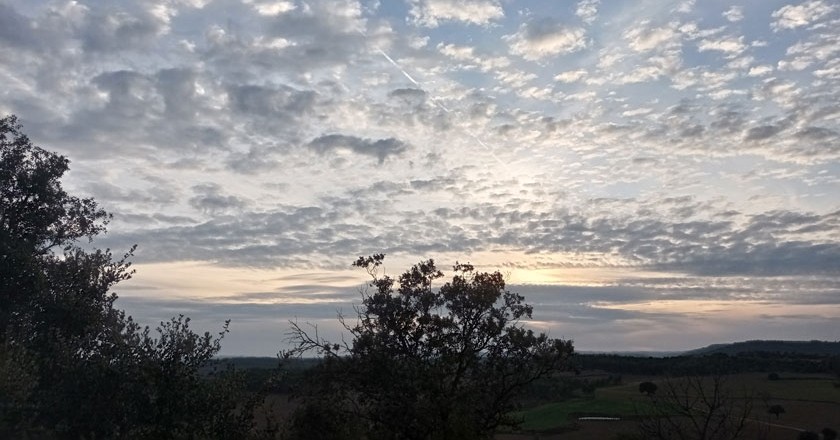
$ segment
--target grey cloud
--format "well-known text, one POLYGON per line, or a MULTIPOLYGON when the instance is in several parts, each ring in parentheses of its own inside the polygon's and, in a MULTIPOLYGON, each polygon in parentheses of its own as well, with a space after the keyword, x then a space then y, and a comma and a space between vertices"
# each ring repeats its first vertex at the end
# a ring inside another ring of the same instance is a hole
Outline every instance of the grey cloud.
POLYGON ((389 92, 388 96, 399 100, 412 107, 417 107, 422 105, 425 103, 427 96, 426 92, 420 89, 412 88, 402 88, 400 89, 395 89, 389 92))
POLYGON ((750 141, 757 140, 762 140, 767 139, 776 135, 781 132, 785 128, 780 126, 772 125, 765 125, 761 126, 755 127, 749 129, 744 139, 750 141))
POLYGON ((212 183, 197 185, 191 188, 196 195, 189 200, 190 205, 203 212, 213 215, 241 209, 247 205, 245 201, 234 196, 226 195, 222 192, 222 188, 218 184, 212 183))
POLYGON ((819 127, 810 126, 802 129, 796 132, 795 136, 801 138, 818 141, 822 141, 833 138, 837 139, 839 135, 836 131, 830 129, 819 127))
POLYGON ((156 74, 157 83, 157 87, 164 101, 166 112, 176 116, 189 118, 197 112, 199 104, 196 101, 196 90, 195 83, 197 79, 196 73, 192 69, 175 68, 161 70, 156 74))
POLYGON ((281 162, 276 158, 273 150, 265 148, 255 147, 251 147, 247 152, 239 153, 237 152, 231 153, 226 161, 229 170, 239 173, 248 174, 256 174, 275 169, 281 165, 281 162))
POLYGON ((38 31, 32 23, 30 19, 18 13, 12 6, 0 3, 0 41, 12 46, 29 49, 33 49, 41 47, 41 42, 38 31))
POLYGON ((287 86, 282 86, 278 88, 273 88, 254 85, 237 85, 228 88, 228 95, 233 109, 239 112, 252 115, 289 120, 300 118, 313 109, 316 101, 316 93, 311 91, 299 91, 287 86))
MULTIPOLYGON (((743 275, 761 277, 809 275, 839 275, 840 245, 818 238, 840 228, 840 213, 818 214, 777 211, 747 217, 745 225, 731 220, 733 213, 721 212, 723 221, 701 220, 704 215, 715 216, 718 211, 712 206, 687 198, 671 198, 660 201, 643 217, 621 215, 610 211, 621 208, 608 206, 603 214, 586 216, 566 211, 537 211, 511 202, 506 206, 478 203, 457 207, 440 207, 429 211, 413 210, 399 200, 442 189, 458 194, 462 189, 454 183, 444 180, 438 183, 419 181, 400 184, 385 182, 364 188, 348 189, 345 197, 326 197, 321 202, 328 208, 308 207, 287 207, 273 212, 241 212, 240 218, 222 216, 193 227, 175 227, 147 231, 146 258, 171 260, 208 258, 226 265, 287 266, 321 255, 330 255, 321 263, 342 265, 353 256, 374 252, 399 253, 470 252, 501 247, 539 253, 567 252, 615 255, 639 267, 707 276, 743 275), (666 212, 672 220, 658 218, 656 212, 666 212)), ((119 237, 124 244, 139 241, 138 237, 119 237)), ((578 263, 599 266, 603 262, 578 263)), ((471 188, 481 190, 474 182, 471 188)))
POLYGON ((115 221, 131 224, 148 226, 153 225, 161 225, 168 226, 173 225, 194 224, 198 222, 195 218, 184 216, 173 216, 161 214, 141 214, 119 211, 113 211, 115 221))
POLYGON ((108 10, 106 11, 97 11, 86 17, 85 25, 80 32, 80 37, 83 47, 86 51, 99 52, 110 52, 143 47, 151 43, 155 36, 163 30, 162 25, 158 19, 145 11, 132 12, 120 10, 108 10))
POLYGON ((321 154, 337 149, 347 149, 356 153, 376 157, 381 165, 388 157, 401 154, 409 148, 407 144, 395 138, 391 138, 375 140, 346 135, 336 134, 330 134, 321 136, 312 140, 308 145, 312 149, 321 154))
MULTIPOLYGON (((230 20, 225 28, 209 26, 205 34, 205 40, 198 50, 203 59, 215 65, 218 71, 230 79, 239 78, 260 79, 259 71, 275 72, 279 70, 305 75, 316 69, 334 66, 345 66, 352 63, 380 38, 379 33, 384 31, 376 27, 363 34, 371 19, 358 16, 352 2, 336 1, 311 1, 290 11, 274 16, 250 16, 246 25, 230 20), (286 44, 274 48, 264 39, 254 38, 254 33, 270 39, 282 39, 286 44)), ((243 8, 242 3, 228 4, 218 2, 209 9, 231 16, 227 9, 243 8)), ((241 12, 236 16, 243 17, 247 13, 241 12)))
POLYGON ((177 192, 171 188, 161 187, 157 187, 143 190, 137 189, 128 190, 121 186, 103 181, 91 182, 87 187, 87 191, 95 197, 100 203, 119 202, 133 202, 140 203, 144 205, 153 204, 162 205, 171 203, 175 201, 177 197, 177 192))
POLYGON ((93 78, 92 83, 108 94, 107 114, 130 118, 143 116, 152 109, 160 112, 161 108, 155 108, 154 101, 160 99, 153 81, 145 75, 133 71, 122 70, 103 73, 93 78))

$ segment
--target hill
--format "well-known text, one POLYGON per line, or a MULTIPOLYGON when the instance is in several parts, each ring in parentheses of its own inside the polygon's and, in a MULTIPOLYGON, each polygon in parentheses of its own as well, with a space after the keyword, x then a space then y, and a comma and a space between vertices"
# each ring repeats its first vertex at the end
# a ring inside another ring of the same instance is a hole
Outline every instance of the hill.
POLYGON ((703 348, 687 351, 682 355, 691 356, 696 356, 718 354, 736 355, 742 353, 754 353, 758 352, 781 353, 787 353, 803 355, 816 355, 823 356, 840 355, 840 341, 833 342, 827 341, 792 341, 770 340, 753 340, 740 342, 719 344, 714 344, 703 348))

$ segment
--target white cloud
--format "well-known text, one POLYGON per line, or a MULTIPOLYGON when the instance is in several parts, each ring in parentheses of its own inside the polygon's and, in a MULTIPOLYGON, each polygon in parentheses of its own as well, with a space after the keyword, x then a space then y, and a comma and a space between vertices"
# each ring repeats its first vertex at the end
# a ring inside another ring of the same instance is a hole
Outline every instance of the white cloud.
POLYGON ((243 0, 247 4, 251 4, 260 15, 266 15, 271 16, 285 13, 294 10, 296 7, 294 3, 295 2, 283 0, 279 1, 251 0, 243 0))
POLYGON ((646 115, 652 112, 654 110, 651 108, 636 108, 638 109, 627 110, 625 111, 620 114, 624 117, 630 117, 641 116, 646 115))
POLYGON ((502 38, 509 43, 512 53, 532 61, 551 56, 576 52, 588 46, 584 29, 577 27, 567 27, 552 19, 539 19, 521 25, 519 29, 515 34, 507 35, 502 38))
POLYGON ((733 6, 722 14, 728 21, 733 22, 737 22, 743 20, 744 16, 743 11, 743 7, 737 6, 733 6))
POLYGON ((760 65, 752 67, 747 74, 754 77, 767 75, 773 71, 773 67, 769 65, 760 65))
POLYGON ((504 17, 504 11, 498 2, 494 0, 413 0, 411 5, 410 14, 416 24, 428 27, 437 27, 441 22, 450 21, 458 21, 478 25, 485 25, 504 17))
POLYGON ((653 28, 649 28, 649 22, 644 21, 638 26, 629 30, 624 33, 624 37, 628 42, 629 47, 635 51, 639 52, 643 52, 675 45, 679 43, 679 35, 672 26, 653 28))
POLYGON ((795 6, 793 5, 787 5, 773 12, 772 17, 778 19, 770 25, 775 32, 784 29, 793 29, 799 27, 804 26, 816 21, 830 13, 834 10, 834 6, 826 4, 823 0, 812 0, 795 6))
POLYGON ((559 82, 570 83, 577 82, 583 79, 587 74, 586 70, 573 70, 562 72, 554 76, 554 80, 559 82))
POLYGON ((746 47, 743 41, 743 36, 736 37, 732 36, 726 36, 716 39, 702 39, 698 45, 698 49, 700 52, 709 51, 717 51, 725 53, 727 57, 733 57, 743 52, 746 47))
POLYGON ((577 5, 576 11, 576 15, 585 23, 590 24, 597 18, 598 11, 598 7, 600 3, 600 0, 581 0, 577 5))
POLYGON ((809 67, 812 63, 811 59, 803 57, 799 57, 789 60, 780 60, 778 63, 778 69, 784 71, 801 71, 809 67))

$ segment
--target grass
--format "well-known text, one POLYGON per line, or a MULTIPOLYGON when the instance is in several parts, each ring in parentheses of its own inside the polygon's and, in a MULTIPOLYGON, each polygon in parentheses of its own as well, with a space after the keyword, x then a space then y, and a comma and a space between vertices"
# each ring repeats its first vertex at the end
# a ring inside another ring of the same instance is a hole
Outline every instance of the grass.
MULTIPOLYGON (((545 404, 517 412, 515 416, 523 418, 522 429, 528 431, 545 432, 573 428, 578 417, 595 415, 627 418, 637 414, 637 405, 645 405, 645 398, 638 392, 638 382, 632 382, 627 384, 597 389, 592 397, 578 397, 563 401, 545 404)), ((840 405, 840 389, 834 386, 835 379, 826 376, 792 375, 782 375, 783 380, 769 381, 766 374, 758 373, 738 374, 730 382, 744 387, 748 393, 753 395, 755 408, 761 408, 762 402, 759 398, 759 392, 776 400, 788 400, 818 402, 833 402, 840 405)), ((754 409, 763 415, 762 409, 754 409)), ((654 383, 661 380, 653 379, 654 383)), ((832 409, 834 404, 828 404, 832 409)))
POLYGON ((530 431, 549 431, 572 426, 579 416, 596 416, 627 417, 635 414, 635 403, 627 397, 615 397, 603 392, 610 389, 597 390, 593 397, 581 397, 559 402, 546 404, 515 413, 523 419, 522 429, 530 431))

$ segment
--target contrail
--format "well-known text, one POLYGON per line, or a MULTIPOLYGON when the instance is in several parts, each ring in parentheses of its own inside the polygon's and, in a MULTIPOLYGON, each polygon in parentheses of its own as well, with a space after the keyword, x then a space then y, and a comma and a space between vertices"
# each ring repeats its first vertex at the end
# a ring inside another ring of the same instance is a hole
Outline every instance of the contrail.
POLYGON ((377 51, 385 57, 389 62, 400 70, 404 76, 416 86, 421 87, 420 83, 413 78, 397 63, 389 56, 385 52, 378 48, 377 47, 377 51))
MULTIPOLYGON (((385 52, 377 46, 373 47, 388 61, 395 67, 413 84, 422 90, 425 90, 421 83, 416 80, 398 63, 385 52)), ((498 157, 489 146, 476 135, 466 130, 461 129, 471 137, 488 152, 489 155, 503 167, 507 168, 507 164, 498 157)), ((430 96, 430 101, 436 106, 448 113, 452 111, 441 103, 439 98, 434 96, 430 96)), ((367 40, 367 35, 361 30, 357 31, 367 40)))

